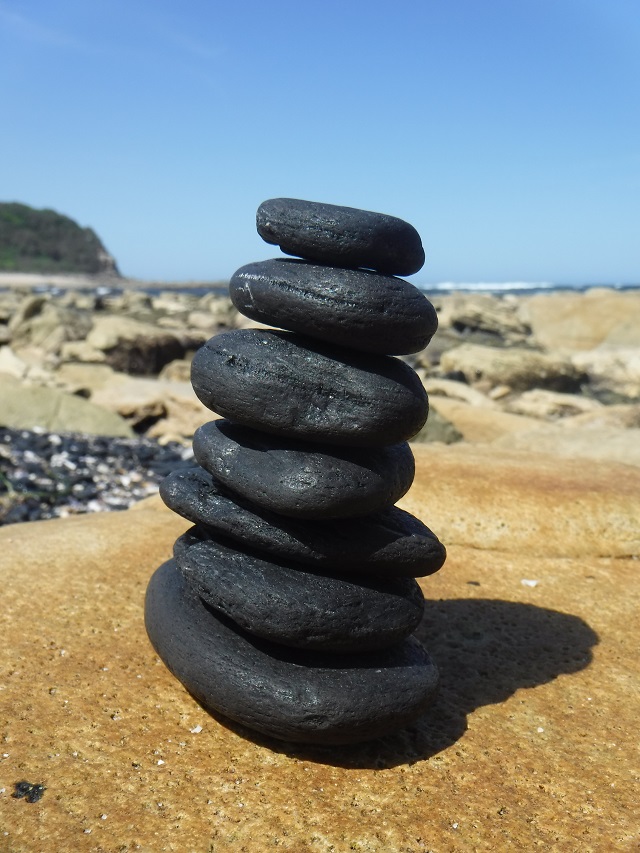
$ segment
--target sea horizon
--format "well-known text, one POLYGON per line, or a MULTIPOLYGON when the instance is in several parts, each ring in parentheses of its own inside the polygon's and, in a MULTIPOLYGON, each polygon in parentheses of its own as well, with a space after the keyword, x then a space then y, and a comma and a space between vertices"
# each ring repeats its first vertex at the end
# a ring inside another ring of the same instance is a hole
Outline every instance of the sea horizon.
POLYGON ((421 290, 426 293, 449 294, 459 292, 473 292, 496 295, 533 295, 539 293, 564 291, 581 292, 601 288, 623 291, 640 289, 640 283, 601 282, 595 283, 575 283, 540 281, 474 282, 448 282, 424 283, 415 285, 421 290))
MULTIPOLYGON (((202 295, 213 292, 223 295, 228 294, 228 280, 199 281, 195 280, 167 281, 137 279, 107 275, 13 273, 0 271, 0 291, 16 287, 34 292, 55 294, 71 290, 94 292, 103 295, 131 290, 139 290, 153 295, 162 292, 172 291, 195 295, 202 295)), ((473 293, 493 295, 516 295, 523 296, 564 291, 583 293, 589 290, 600 288, 618 291, 631 291, 640 289, 640 283, 612 282, 562 282, 514 280, 510 281, 468 281, 412 282, 420 291, 428 295, 447 295, 455 293, 473 293)))

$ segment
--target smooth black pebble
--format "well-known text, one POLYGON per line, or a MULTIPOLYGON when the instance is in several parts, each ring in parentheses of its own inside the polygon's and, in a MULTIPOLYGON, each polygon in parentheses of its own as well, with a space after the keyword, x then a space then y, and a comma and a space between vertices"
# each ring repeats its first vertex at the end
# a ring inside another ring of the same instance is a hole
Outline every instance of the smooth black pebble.
POLYGON ((384 214, 348 207, 288 198, 278 198, 266 201, 258 208, 256 222, 258 233, 268 243, 279 245, 283 252, 323 264, 346 267, 364 267, 394 275, 410 275, 419 271, 424 264, 425 256, 420 236, 413 226, 399 218, 384 214))
POLYGON ((199 464, 234 492, 271 511, 293 517, 316 519, 339 518, 365 515, 396 503, 408 490, 414 478, 415 466, 413 454, 407 442, 379 448, 348 448, 308 443, 270 435, 221 419, 207 423, 196 430, 193 441, 194 455, 199 464))
POLYGON ((237 270, 230 281, 229 292, 233 303, 238 310, 251 319, 360 351, 383 354, 410 354, 424 349, 437 329, 438 317, 434 307, 416 287, 402 279, 365 270, 341 269, 287 259, 274 259, 247 265, 237 270))
POLYGON ((256 555, 244 552, 213 538, 202 538, 196 531, 182 536, 176 548, 176 561, 188 582, 207 603, 252 634, 288 646, 339 652, 351 652, 385 648, 407 637, 419 624, 424 608, 423 595, 415 579, 403 578, 385 580, 335 576, 304 570, 300 567, 271 562, 256 555))
POLYGON ((248 501, 234 497, 201 467, 173 472, 160 486, 161 497, 170 509, 212 533, 235 540, 242 546, 282 560, 296 562, 331 572, 380 575, 386 577, 419 577, 434 573, 442 566, 446 557, 445 548, 429 528, 409 513, 394 507, 361 518, 321 521, 292 519, 262 510, 248 501))
POLYGON ((379 446, 399 443, 413 437, 425 423, 428 415, 428 399, 420 378, 407 364, 390 356, 363 354, 348 349, 335 347, 289 332, 244 329, 221 333, 208 340, 197 352, 193 360, 191 376, 194 391, 205 406, 224 417, 261 430, 304 440, 355 446, 379 446))

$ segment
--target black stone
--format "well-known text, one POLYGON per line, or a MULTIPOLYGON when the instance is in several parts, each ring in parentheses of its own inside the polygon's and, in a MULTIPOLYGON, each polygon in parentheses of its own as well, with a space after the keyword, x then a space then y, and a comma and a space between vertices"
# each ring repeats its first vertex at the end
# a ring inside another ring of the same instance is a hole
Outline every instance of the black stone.
POLYGON ((420 237, 415 228, 406 222, 393 216, 342 206, 285 198, 267 200, 259 207, 256 220, 258 233, 268 243, 279 245, 283 252, 324 264, 347 267, 364 267, 395 275, 410 275, 420 270, 424 263, 425 257, 420 237))
POLYGON ((406 354, 420 351, 427 346, 438 326, 437 312, 427 298, 413 285, 401 279, 369 271, 320 266, 302 261, 276 259, 245 265, 233 275, 229 287, 230 296, 236 308, 251 319, 333 343, 362 351, 383 354, 406 354))
POLYGON ((312 444, 270 435, 222 419, 202 425, 194 434, 193 449, 197 461, 227 487, 262 507, 287 516, 320 519, 366 515, 396 503, 409 489, 416 469, 412 452, 407 442, 380 448, 341 448, 329 445, 312 444))
POLYGON ((282 740, 326 744, 339 744, 372 739, 402 728, 420 716, 432 701, 437 685, 437 669, 420 643, 412 637, 386 650, 345 655, 291 649, 252 637, 205 605, 190 587, 172 560, 159 568, 151 579, 146 595, 145 618, 147 632, 154 647, 169 669, 204 707, 257 731, 282 740))
POLYGON ((385 648, 406 638, 420 624, 425 600, 417 582, 408 578, 366 580, 349 576, 335 576, 303 570, 299 567, 269 561, 237 549, 212 538, 203 539, 196 533, 185 534, 176 550, 176 561, 187 581, 205 602, 252 634, 288 646, 345 653, 385 648))
POLYGON ((292 519, 262 510, 244 499, 230 496, 204 469, 195 468, 170 474, 161 486, 161 496, 171 510, 214 533, 235 540, 243 547, 271 555, 276 559, 295 562, 329 571, 374 574, 387 577, 418 577, 433 573, 441 567, 446 557, 445 548, 431 531, 415 517, 396 507, 360 518, 320 521, 292 519))
POLYGON ((419 377, 407 364, 390 356, 363 354, 347 349, 330 346, 293 333, 245 329, 221 333, 212 338, 196 353, 192 365, 192 384, 199 399, 214 412, 248 426, 282 435, 305 440, 356 446, 378 446, 398 443, 415 435, 426 422, 428 411, 428 398, 419 377))

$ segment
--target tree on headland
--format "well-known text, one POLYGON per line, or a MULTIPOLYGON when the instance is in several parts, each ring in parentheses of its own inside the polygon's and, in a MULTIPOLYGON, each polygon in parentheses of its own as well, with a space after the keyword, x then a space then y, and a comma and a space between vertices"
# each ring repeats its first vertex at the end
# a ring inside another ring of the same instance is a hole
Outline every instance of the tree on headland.
POLYGON ((91 228, 83 228, 70 218, 50 209, 38 209, 16 202, 0 202, 0 272, 111 274, 120 275, 115 260, 107 251, 99 238, 91 228))

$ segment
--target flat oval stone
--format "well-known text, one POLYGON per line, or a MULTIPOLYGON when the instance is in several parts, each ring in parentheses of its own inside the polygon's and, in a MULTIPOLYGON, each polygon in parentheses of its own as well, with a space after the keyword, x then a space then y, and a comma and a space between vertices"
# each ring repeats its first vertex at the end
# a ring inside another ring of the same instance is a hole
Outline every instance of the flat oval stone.
POLYGON ((437 329, 438 317, 433 305, 416 287, 402 279, 369 271, 322 266, 302 261, 276 259, 245 265, 233 275, 229 287, 231 300, 239 311, 254 320, 361 351, 384 354, 409 354, 425 349, 437 329))
POLYGON ((414 455, 406 442, 379 448, 350 448, 343 450, 336 446, 312 444, 270 435, 222 419, 206 423, 195 431, 193 449, 197 461, 227 487, 261 507, 284 515, 303 518, 342 518, 365 515, 394 504, 408 491, 415 473, 414 455))
POLYGON ((291 561, 333 572, 342 572, 374 574, 387 577, 419 577, 434 573, 443 565, 446 557, 445 548, 431 531, 415 517, 396 507, 360 518, 320 521, 292 519, 258 508, 245 499, 233 496, 201 467, 171 473, 161 484, 160 493, 167 506, 175 512, 216 535, 227 537, 254 551, 265 552, 277 560, 291 561))
POLYGON ((364 267, 395 275, 409 275, 421 270, 425 257, 420 237, 415 228, 405 221, 389 215, 342 206, 285 198, 267 200, 258 208, 256 221, 258 233, 268 243, 279 245, 284 253, 301 257, 324 264, 347 267, 364 267))
POLYGON ((341 655, 289 648, 253 637, 210 609, 190 587, 173 561, 168 561, 156 571, 148 586, 145 605, 145 624, 151 643, 168 668, 201 705, 251 729, 281 740, 322 744, 342 744, 373 739, 402 728, 423 714, 434 697, 438 679, 437 669, 420 643, 412 636, 386 650, 341 655))
POLYGON ((419 377, 407 364, 390 356, 364 354, 328 345, 288 332, 241 329, 222 333, 213 337, 200 348, 193 359, 191 377, 195 392, 204 405, 226 418, 264 431, 309 441, 358 446, 377 446, 395 444, 410 438, 418 432, 427 420, 428 398, 419 377))
POLYGON ((331 576, 273 562, 231 547, 219 540, 186 533, 176 553, 176 561, 188 582, 205 602, 252 634, 288 646, 338 652, 353 652, 385 648, 406 638, 419 625, 424 607, 424 597, 416 581, 408 578, 370 579, 331 576))

